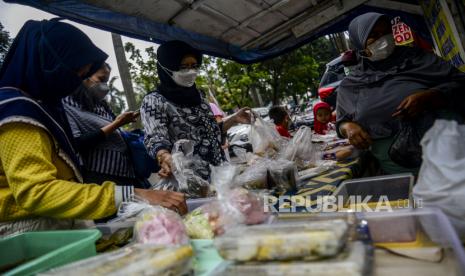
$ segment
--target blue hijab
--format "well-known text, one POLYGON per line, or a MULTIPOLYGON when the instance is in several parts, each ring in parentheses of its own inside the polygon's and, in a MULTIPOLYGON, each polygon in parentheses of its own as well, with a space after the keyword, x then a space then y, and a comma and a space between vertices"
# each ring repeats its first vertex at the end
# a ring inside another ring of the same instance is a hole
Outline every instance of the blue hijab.
POLYGON ((90 76, 98 70, 108 56, 93 44, 91 40, 81 31, 74 26, 61 22, 57 18, 49 21, 27 21, 15 38, 0 70, 0 125, 11 122, 20 122, 29 123, 46 129, 58 144, 60 156, 66 160, 75 169, 78 161, 69 137, 72 137, 71 133, 61 101, 62 98, 70 94, 79 87, 83 80, 76 72, 84 66, 91 64, 91 68, 84 78, 90 76))

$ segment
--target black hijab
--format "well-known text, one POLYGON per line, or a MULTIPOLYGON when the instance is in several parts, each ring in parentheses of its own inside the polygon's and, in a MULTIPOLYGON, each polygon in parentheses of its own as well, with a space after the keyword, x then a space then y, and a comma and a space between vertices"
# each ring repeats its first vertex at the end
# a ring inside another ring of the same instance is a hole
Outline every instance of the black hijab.
POLYGON ((195 57, 199 66, 202 64, 202 54, 196 49, 184 42, 180 41, 170 41, 162 44, 157 51, 157 57, 158 61, 157 66, 158 75, 160 80, 160 84, 158 87, 158 93, 165 97, 168 101, 181 106, 191 107, 200 105, 201 101, 201 97, 200 93, 197 89, 195 84, 190 87, 183 87, 176 84, 172 79, 171 73, 167 73, 160 65, 172 71, 178 71, 182 60, 187 55, 191 55, 195 57))
POLYGON ((105 53, 95 46, 89 38, 81 31, 72 25, 60 22, 56 18, 49 21, 31 21, 26 22, 16 37, 8 53, 0 70, 0 119, 0 123, 20 121, 37 125, 38 123, 47 129, 73 163, 78 164, 77 158, 70 141, 71 133, 62 104, 61 99, 71 93, 82 83, 82 79, 76 74, 77 70, 88 64, 92 65, 87 75, 89 76, 96 72, 107 57, 105 53))

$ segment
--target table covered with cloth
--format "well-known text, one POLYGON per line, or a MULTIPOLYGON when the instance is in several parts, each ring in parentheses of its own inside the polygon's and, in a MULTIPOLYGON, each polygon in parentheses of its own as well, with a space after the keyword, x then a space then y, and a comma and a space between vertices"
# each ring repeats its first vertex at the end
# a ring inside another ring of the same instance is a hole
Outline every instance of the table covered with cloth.
POLYGON ((355 158, 357 159, 347 160, 337 162, 335 168, 323 172, 309 179, 307 179, 298 183, 296 191, 290 191, 278 200, 279 212, 285 212, 283 213, 305 211, 307 207, 311 207, 317 204, 318 197, 320 197, 333 194, 335 190, 339 187, 344 180, 360 177, 362 174, 363 169, 362 162, 362 158, 355 158), (291 205, 297 206, 295 210, 291 209, 291 205), (301 202, 305 199, 305 203, 301 202), (291 204, 292 201, 296 204, 291 204))

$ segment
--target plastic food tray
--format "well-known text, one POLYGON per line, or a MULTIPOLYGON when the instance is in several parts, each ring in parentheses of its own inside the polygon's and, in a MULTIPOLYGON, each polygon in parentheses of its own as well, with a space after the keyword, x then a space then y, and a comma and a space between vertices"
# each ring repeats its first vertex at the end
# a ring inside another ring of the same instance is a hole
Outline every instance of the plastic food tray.
POLYGON ((381 197, 385 196, 391 207, 404 208, 406 207, 413 208, 412 195, 411 191, 414 181, 414 176, 409 173, 400 174, 375 177, 370 177, 348 180, 344 181, 338 189, 333 194, 337 200, 343 200, 343 207, 354 207, 350 204, 349 197, 358 197, 363 200, 364 198, 369 197, 368 205, 370 208, 375 207, 381 197))
POLYGON ((29 232, 11 236, 5 238, 0 240, 0 267, 5 271, 8 266, 15 267, 6 272, 1 270, 0 274, 4 272, 6 273, 2 275, 32 275, 56 267, 96 255, 95 242, 101 235, 99 230, 90 230, 50 231, 44 232, 29 232))
POLYGON ((242 263, 224 262, 216 268, 212 275, 223 275, 227 276, 231 275, 253 275, 274 276, 283 275, 304 276, 309 275, 330 276, 335 275, 356 276, 369 275, 371 271, 370 264, 370 249, 362 242, 353 242, 348 247, 346 251, 342 253, 334 259, 328 259, 310 262, 299 261, 289 262, 266 262, 262 263, 258 262, 242 263))
POLYGON ((260 261, 289 260, 303 258, 311 258, 315 259, 323 257, 329 257, 338 254, 347 239, 348 225, 346 221, 342 220, 334 220, 332 221, 323 221, 311 223, 285 223, 232 228, 223 235, 215 239, 215 245, 221 255, 224 259, 236 261, 260 261))
POLYGON ((447 263, 448 268, 454 270, 456 275, 465 275, 465 251, 453 227, 448 219, 441 210, 432 208, 421 208, 417 209, 410 209, 396 210, 392 212, 372 212, 358 213, 359 217, 367 221, 373 241, 377 247, 388 248, 392 250, 403 250, 407 252, 410 248, 413 251, 435 247, 442 250, 444 257, 442 261, 435 266, 443 265, 447 263))

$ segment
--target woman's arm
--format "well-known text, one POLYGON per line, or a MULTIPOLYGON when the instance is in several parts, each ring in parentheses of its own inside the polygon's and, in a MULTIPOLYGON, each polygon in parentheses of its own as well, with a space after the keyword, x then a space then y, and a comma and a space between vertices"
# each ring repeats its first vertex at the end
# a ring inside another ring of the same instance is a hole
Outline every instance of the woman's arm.
POLYGON ((160 99, 152 95, 150 95, 144 98, 141 109, 141 119, 145 132, 144 143, 150 156, 158 161, 161 168, 160 175, 166 177, 170 175, 171 171, 171 166, 170 162, 171 158, 171 148, 175 141, 171 141, 168 129, 168 118, 169 118, 166 106, 167 103, 162 102, 160 99))
POLYGON ((61 218, 97 219, 109 216, 115 213, 117 209, 118 201, 123 201, 121 188, 116 188, 114 183, 105 181, 102 185, 92 184, 81 184, 73 181, 56 178, 59 173, 52 157, 55 151, 53 143, 48 133, 41 128, 21 123, 12 123, 1 126, 0 135, 0 158, 7 181, 17 204, 24 210, 34 215, 61 218))

